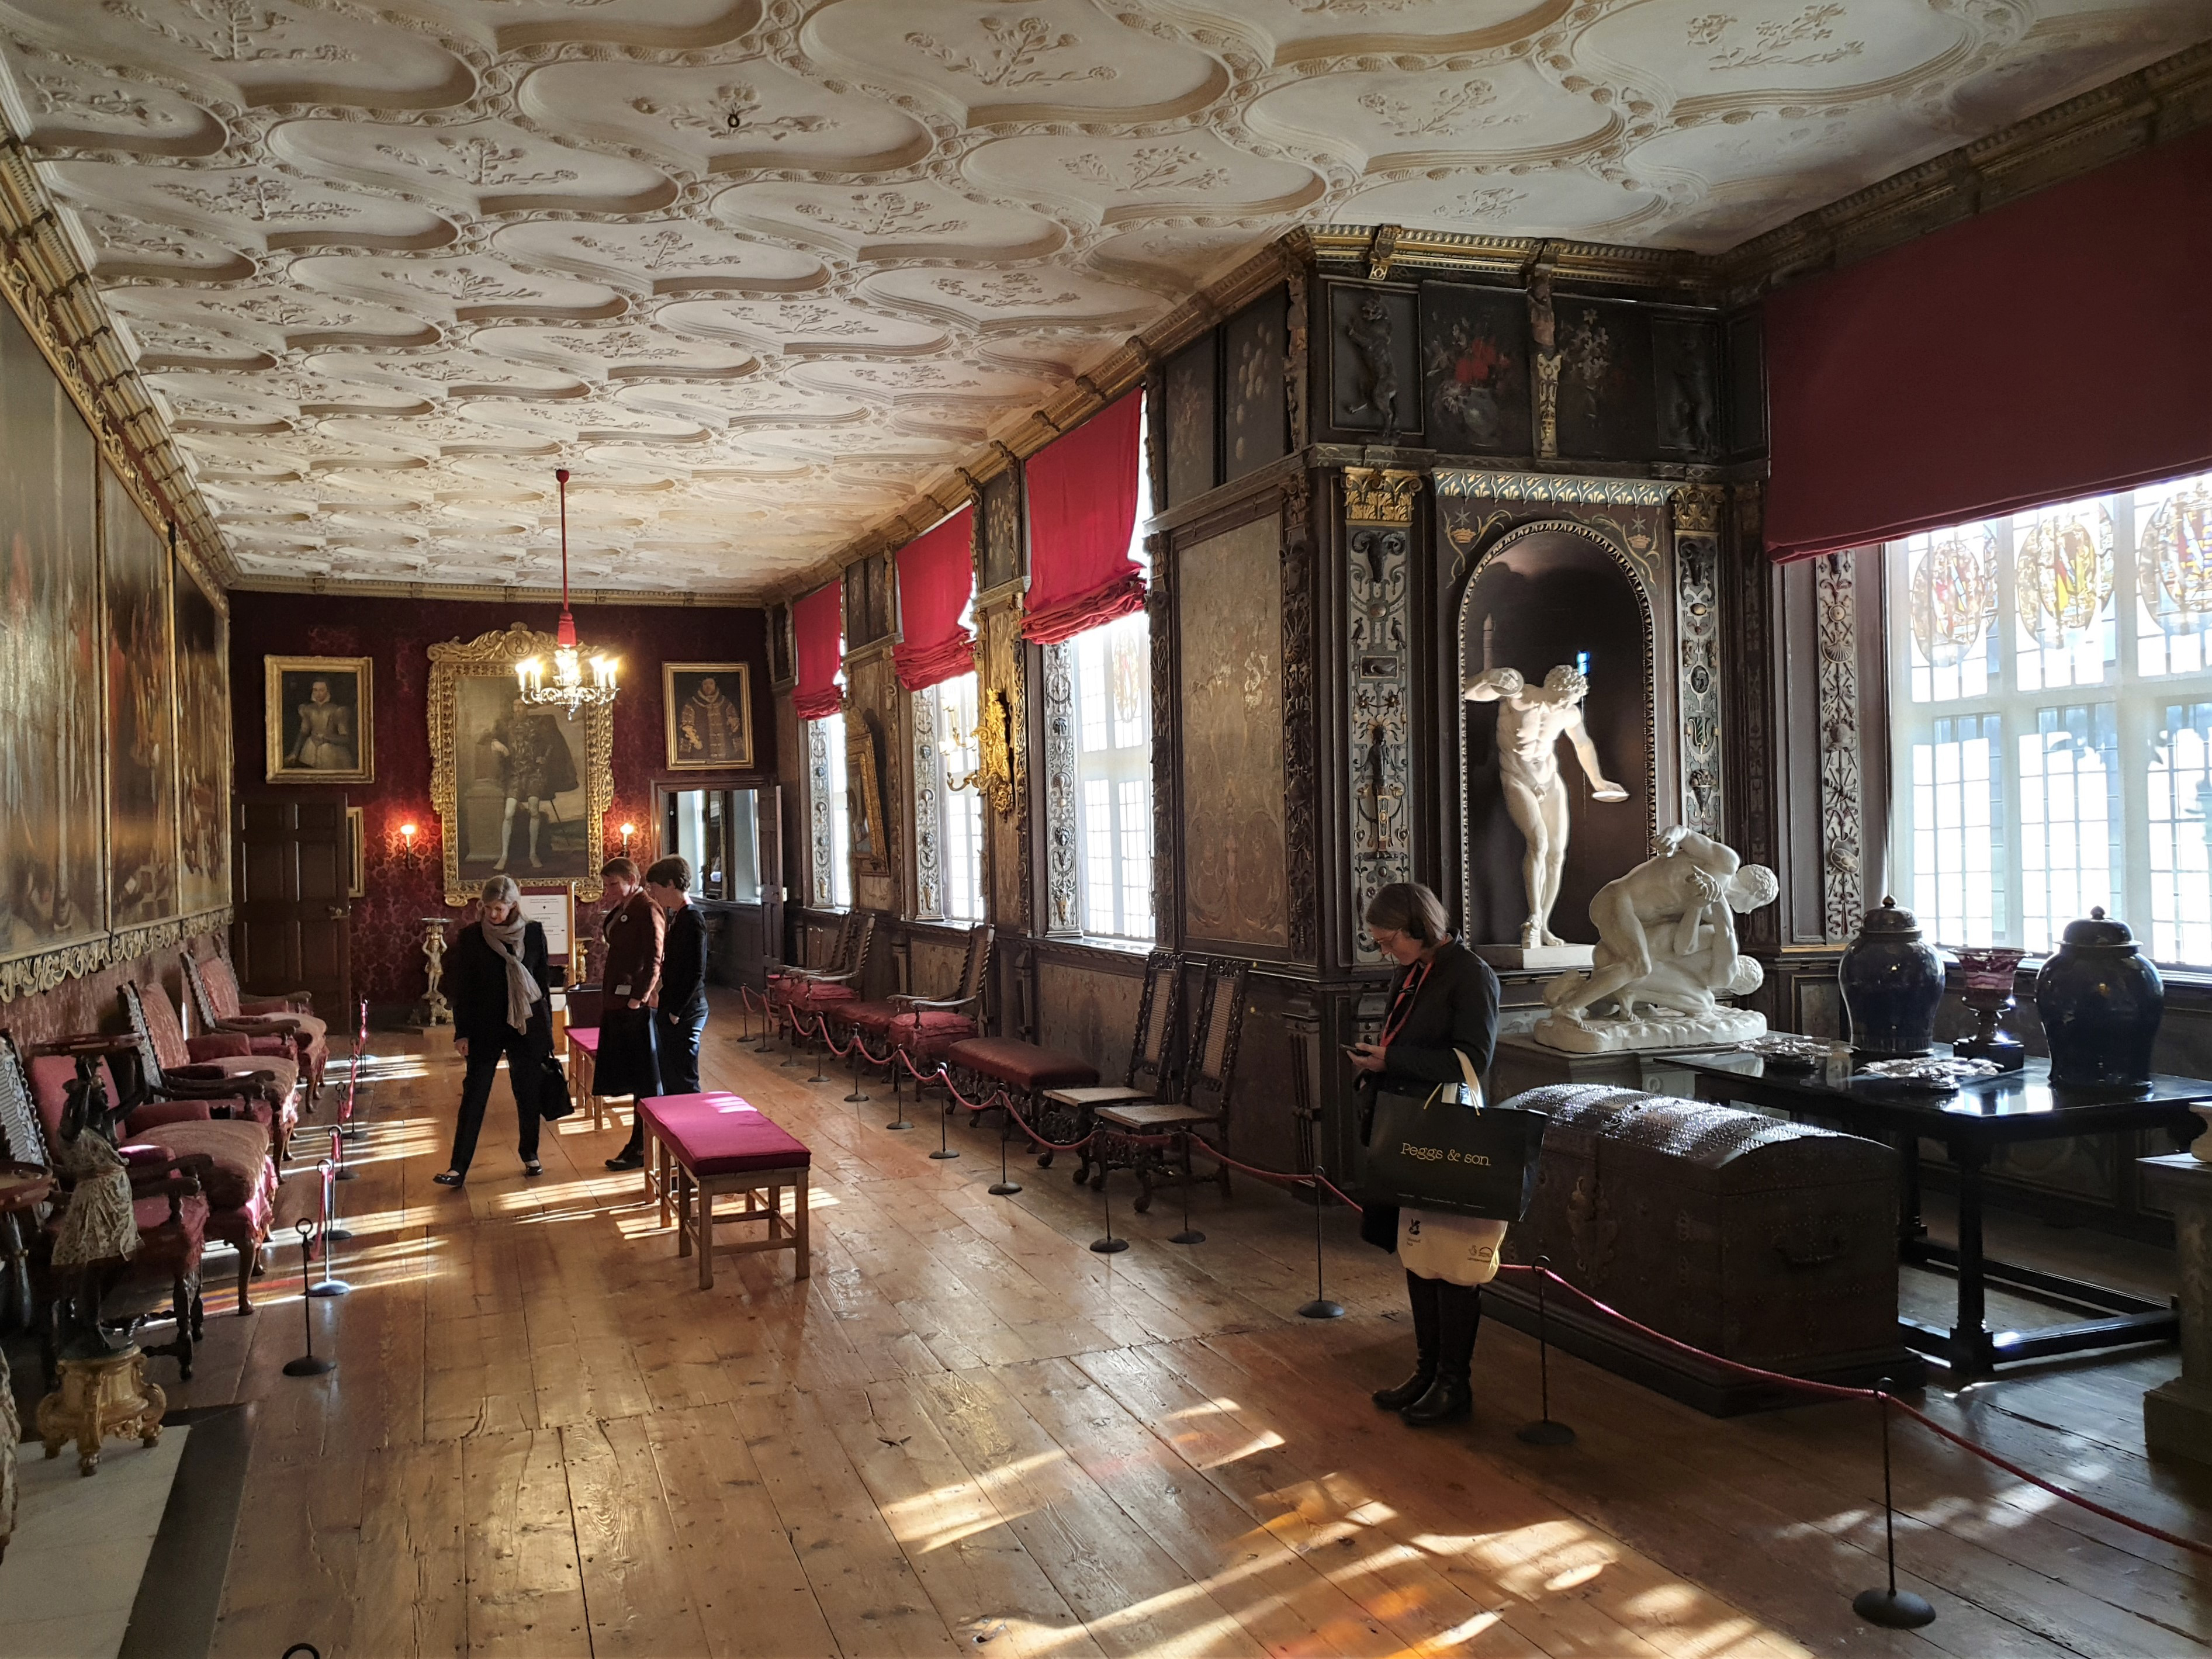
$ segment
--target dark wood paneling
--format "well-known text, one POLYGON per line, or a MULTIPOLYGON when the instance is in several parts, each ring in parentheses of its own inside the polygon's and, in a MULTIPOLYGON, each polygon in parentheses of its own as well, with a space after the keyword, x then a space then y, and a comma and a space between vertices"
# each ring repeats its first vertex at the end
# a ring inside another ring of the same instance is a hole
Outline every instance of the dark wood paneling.
POLYGON ((1223 365, 1222 477, 1234 482, 1283 457, 1288 451, 1288 420, 1283 374, 1286 349, 1286 295, 1278 289, 1239 313, 1221 330, 1223 365))

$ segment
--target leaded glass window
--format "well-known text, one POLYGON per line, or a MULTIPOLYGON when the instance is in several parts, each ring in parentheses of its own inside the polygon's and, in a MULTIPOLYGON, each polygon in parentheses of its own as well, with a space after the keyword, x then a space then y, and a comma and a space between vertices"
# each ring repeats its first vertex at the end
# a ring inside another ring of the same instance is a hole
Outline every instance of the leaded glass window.
POLYGON ((1893 884, 1936 940, 1948 945, 2001 944, 2046 952, 2065 925, 2098 906, 2130 923, 2154 958, 2177 964, 2212 964, 2212 479, 2209 474, 1913 536, 1886 549, 1893 669, 1893 884))

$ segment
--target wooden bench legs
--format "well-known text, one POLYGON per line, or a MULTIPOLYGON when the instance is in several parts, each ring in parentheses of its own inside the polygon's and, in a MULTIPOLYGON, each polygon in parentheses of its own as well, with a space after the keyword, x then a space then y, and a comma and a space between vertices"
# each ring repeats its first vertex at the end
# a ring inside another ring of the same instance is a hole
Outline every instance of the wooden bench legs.
MULTIPOLYGON (((794 1252, 794 1279, 805 1279, 811 1274, 809 1170, 805 1166, 702 1177, 696 1176, 678 1161, 671 1160, 679 1258, 696 1251, 699 1260, 699 1284, 702 1290, 713 1287, 714 1254, 734 1255, 785 1249, 794 1252), (738 1243, 716 1243, 714 1226, 750 1221, 765 1223, 766 1235, 738 1243), (716 1200, 742 1194, 744 1202, 741 1211, 717 1211, 716 1200), (790 1218, 782 1213, 785 1192, 793 1196, 790 1218)), ((664 1214, 671 1203, 668 1182, 662 1187, 664 1214)))

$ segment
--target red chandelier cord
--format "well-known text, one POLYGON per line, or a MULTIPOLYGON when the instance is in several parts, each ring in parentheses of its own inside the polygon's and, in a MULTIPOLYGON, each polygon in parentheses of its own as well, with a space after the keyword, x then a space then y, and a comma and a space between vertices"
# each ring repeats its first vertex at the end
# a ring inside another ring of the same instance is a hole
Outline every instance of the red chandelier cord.
POLYGON ((571 475, 567 468, 560 468, 555 472, 559 489, 562 591, 562 610, 556 634, 557 643, 562 647, 574 648, 578 644, 578 635, 569 604, 568 591, 568 568, 566 522, 566 485, 571 475))

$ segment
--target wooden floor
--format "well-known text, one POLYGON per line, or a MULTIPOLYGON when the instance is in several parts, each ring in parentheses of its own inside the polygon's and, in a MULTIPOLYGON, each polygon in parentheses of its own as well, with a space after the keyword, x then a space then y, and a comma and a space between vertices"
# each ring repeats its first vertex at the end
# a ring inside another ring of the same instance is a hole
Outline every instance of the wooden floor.
MULTIPOLYGON (((1572 1449, 1526 1447, 1512 1433, 1537 1414, 1534 1346, 1495 1322, 1480 1335, 1473 1425, 1417 1433, 1366 1402, 1410 1357, 1401 1277, 1337 1210, 1325 1217, 1329 1289, 1351 1311, 1333 1324, 1294 1316, 1312 1290, 1312 1212, 1252 1182, 1197 1200, 1206 1243, 1177 1248, 1172 1200, 1140 1218, 1115 1205, 1135 1248, 1097 1256, 1098 1199, 1019 1159, 1020 1196, 994 1199, 996 1134, 953 1127, 957 1161, 928 1161, 936 1128, 892 1134, 884 1095, 860 1107, 738 1048, 735 1008, 720 1005, 708 1030, 706 1083, 745 1093, 815 1150, 815 1273, 794 1286, 787 1255, 732 1260, 705 1293, 629 1177, 600 1169, 618 1138, 573 1120, 549 1136, 542 1180, 519 1177, 504 1086, 465 1192, 439 1189, 459 1073, 399 1036, 372 1043, 371 1139, 343 1197, 357 1238, 342 1264, 356 1293, 313 1310, 339 1370, 324 1380, 281 1375, 302 1343, 296 1245, 285 1248, 250 1319, 211 1307, 202 1368, 175 1402, 261 1401, 249 1495, 230 1567, 216 1651, 268 1659, 305 1640, 325 1655, 1467 1654, 1706 1656, 1794 1653, 2140 1656, 2203 1652, 2208 1563, 2067 1507, 1910 1427, 1898 1435, 1901 1559, 1940 1617, 1920 1633, 1883 1633, 1854 1620, 1850 1595, 1881 1581, 1881 1474, 1875 1417, 1857 1403, 1717 1422, 1555 1354, 1553 1412, 1580 1431, 1572 1449)), ((2143 1459, 2137 1397, 2176 1365, 2166 1352, 2118 1365, 2073 1365, 1929 1401, 1936 1412, 2028 1467, 2172 1528, 2212 1534, 2212 1486, 2143 1459)), ((293 1177, 288 1203, 311 1202, 312 1178, 293 1177)))

